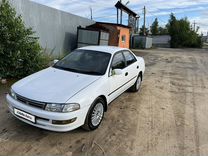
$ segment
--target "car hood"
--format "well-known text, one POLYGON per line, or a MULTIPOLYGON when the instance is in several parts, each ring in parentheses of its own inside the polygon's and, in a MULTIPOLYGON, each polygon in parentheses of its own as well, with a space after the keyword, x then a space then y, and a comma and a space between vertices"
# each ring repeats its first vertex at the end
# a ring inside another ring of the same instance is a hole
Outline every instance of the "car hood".
POLYGON ((100 76, 89 75, 76 73, 62 70, 51 67, 48 68, 41 71, 31 75, 15 83, 12 87, 13 90, 18 94, 29 99, 30 99, 43 102, 56 103, 65 103, 69 99, 82 90, 100 78, 100 76))

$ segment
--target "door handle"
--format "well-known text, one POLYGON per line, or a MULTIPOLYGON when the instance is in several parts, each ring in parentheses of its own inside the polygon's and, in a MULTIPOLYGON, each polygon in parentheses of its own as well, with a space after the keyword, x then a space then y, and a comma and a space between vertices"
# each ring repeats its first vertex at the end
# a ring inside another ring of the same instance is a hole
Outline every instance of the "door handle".
POLYGON ((128 72, 126 72, 125 75, 126 77, 128 74, 128 72))
POLYGON ((139 67, 140 66, 137 66, 137 70, 139 67))

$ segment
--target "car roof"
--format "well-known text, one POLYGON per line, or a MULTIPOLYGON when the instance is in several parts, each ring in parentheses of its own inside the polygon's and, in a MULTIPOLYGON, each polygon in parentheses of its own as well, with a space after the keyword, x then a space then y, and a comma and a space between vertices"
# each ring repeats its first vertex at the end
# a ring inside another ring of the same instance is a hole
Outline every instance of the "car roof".
POLYGON ((113 55, 115 53, 122 50, 130 50, 126 48, 122 48, 114 46, 85 46, 87 47, 77 48, 80 49, 85 50, 89 50, 103 52, 109 53, 113 55))

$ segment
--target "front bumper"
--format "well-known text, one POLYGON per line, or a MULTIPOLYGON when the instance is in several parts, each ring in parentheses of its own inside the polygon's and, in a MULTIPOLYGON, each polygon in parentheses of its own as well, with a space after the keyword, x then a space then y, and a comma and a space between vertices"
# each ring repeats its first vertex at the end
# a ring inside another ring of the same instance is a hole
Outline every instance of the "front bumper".
POLYGON ((51 112, 39 109, 22 103, 14 99, 13 99, 8 93, 6 97, 8 104, 9 110, 15 117, 24 122, 34 126, 48 130, 60 132, 64 132, 72 130, 77 128, 83 125, 85 121, 85 117, 86 117, 88 111, 88 107, 80 108, 82 109, 73 112, 65 113, 51 112), (14 114, 14 108, 19 109, 25 112, 35 116, 36 120, 36 123, 33 123, 14 114), (65 120, 69 120, 74 118, 76 118, 76 119, 73 123, 61 125, 53 124, 52 123, 53 120, 61 120, 59 121, 65 120))

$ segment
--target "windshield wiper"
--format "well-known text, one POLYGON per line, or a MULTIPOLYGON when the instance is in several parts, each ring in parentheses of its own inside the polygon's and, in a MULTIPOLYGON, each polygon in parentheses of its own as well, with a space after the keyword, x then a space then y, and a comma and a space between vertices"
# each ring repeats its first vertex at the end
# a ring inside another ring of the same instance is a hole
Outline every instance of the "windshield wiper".
POLYGON ((95 75, 102 75, 102 73, 101 72, 93 71, 84 71, 70 68, 59 66, 52 66, 55 68, 64 70, 73 72, 86 74, 95 75))
POLYGON ((78 70, 65 67, 59 66, 52 66, 55 68, 64 70, 69 71, 79 72, 78 71, 78 70))
POLYGON ((98 75, 102 75, 102 73, 101 72, 93 71, 84 71, 84 73, 89 74, 98 75))

